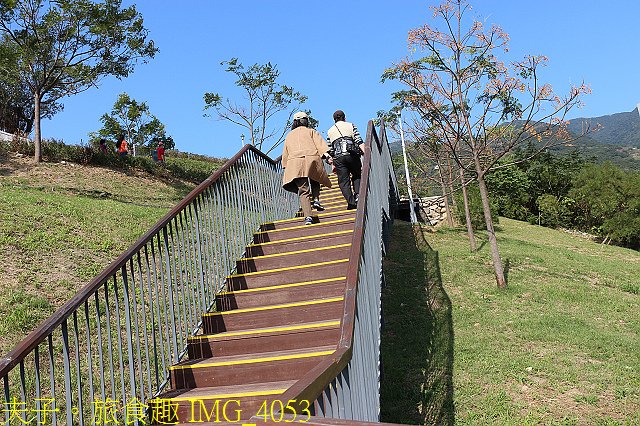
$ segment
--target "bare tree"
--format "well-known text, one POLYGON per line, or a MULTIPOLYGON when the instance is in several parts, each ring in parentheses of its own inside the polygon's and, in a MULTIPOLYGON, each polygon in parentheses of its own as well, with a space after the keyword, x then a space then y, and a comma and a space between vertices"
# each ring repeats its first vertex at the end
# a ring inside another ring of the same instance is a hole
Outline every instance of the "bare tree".
POLYGON ((497 285, 501 288, 507 287, 492 218, 485 176, 495 169, 513 165, 508 161, 498 162, 514 149, 533 140, 537 148, 532 156, 555 145, 561 144, 573 139, 566 128, 566 115, 574 107, 580 105, 580 97, 590 91, 585 84, 570 88, 568 94, 562 97, 555 94, 550 84, 541 84, 540 69, 547 63, 545 56, 526 56, 523 60, 507 63, 498 59, 498 55, 507 53, 508 36, 496 25, 486 30, 482 22, 468 18, 470 6, 466 0, 445 0, 442 4, 433 8, 433 18, 440 23, 442 29, 426 24, 409 32, 408 42, 410 50, 421 57, 408 57, 384 71, 383 80, 392 79, 399 80, 407 89, 394 93, 394 99, 403 107, 414 111, 417 116, 450 137, 443 139, 463 172, 474 176, 479 186, 497 285))
MULTIPOLYGON (((471 252, 476 251, 477 247, 471 217, 467 192, 467 186, 471 181, 465 177, 463 168, 451 163, 452 158, 451 147, 459 147, 455 133, 447 132, 440 126, 436 126, 416 115, 412 115, 406 125, 408 133, 413 141, 412 147, 420 152, 420 157, 434 163, 434 169, 438 171, 436 176, 429 179, 439 186, 445 200, 445 207, 448 217, 452 216, 447 196, 451 195, 454 201, 454 194, 461 189, 463 196, 463 205, 467 230, 471 252), (447 171, 446 175, 442 173, 442 168, 446 163, 447 171), (457 168, 458 178, 454 174, 454 168, 457 168), (442 142, 447 139, 447 143, 442 142)), ((390 112, 378 111, 378 118, 394 125, 394 117, 398 116, 399 107, 394 107, 390 112)), ((425 176, 429 177, 428 171, 416 163, 425 176)), ((454 224, 449 219, 449 225, 454 224)), ((460 159, 460 152, 456 157, 460 159)), ((459 206, 454 206, 455 210, 459 206)))

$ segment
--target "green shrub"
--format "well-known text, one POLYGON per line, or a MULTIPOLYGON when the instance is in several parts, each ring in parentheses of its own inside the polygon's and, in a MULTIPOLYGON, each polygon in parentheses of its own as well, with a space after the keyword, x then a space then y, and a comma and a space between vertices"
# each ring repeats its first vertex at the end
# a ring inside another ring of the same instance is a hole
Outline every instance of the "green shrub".
POLYGON ((167 157, 166 162, 162 165, 165 167, 174 175, 193 182, 201 182, 207 178, 223 164, 222 160, 215 161, 209 160, 204 160, 185 158, 179 158, 167 157))
POLYGON ((540 225, 550 227, 566 227, 570 225, 571 221, 571 212, 570 208, 571 200, 563 197, 559 197, 549 194, 543 194, 537 198, 536 203, 538 207, 539 215, 539 221, 540 225))
MULTIPOLYGON (((64 161, 82 164, 88 164, 119 169, 133 168, 143 170, 156 176, 166 177, 170 176, 196 183, 200 183, 216 171, 226 160, 194 154, 184 153, 174 150, 169 151, 165 163, 155 163, 150 155, 141 155, 120 157, 114 152, 102 153, 96 143, 92 142, 88 146, 67 145, 62 141, 52 139, 41 142, 43 161, 56 162, 64 161)), ((33 142, 15 139, 10 142, 0 143, 0 155, 6 155, 11 152, 16 152, 30 157, 34 156, 35 150, 33 142)), ((148 149, 141 152, 150 152, 148 149)), ((107 143, 108 148, 113 148, 107 143)))
POLYGON ((60 141, 53 139, 42 141, 41 149, 42 155, 45 160, 53 162, 65 161, 82 164, 87 164, 91 163, 94 152, 90 146, 67 145, 62 141, 60 141))
POLYGON ((603 237, 608 237, 617 244, 636 249, 640 248, 640 172, 627 172, 610 163, 586 166, 574 179, 570 195, 575 201, 573 208, 575 225, 582 229, 594 232, 603 237))
POLYGON ((493 171, 486 176, 486 180, 491 199, 497 207, 497 212, 499 215, 520 220, 525 220, 532 214, 527 206, 531 198, 532 188, 532 183, 525 172, 515 166, 511 166, 493 171))

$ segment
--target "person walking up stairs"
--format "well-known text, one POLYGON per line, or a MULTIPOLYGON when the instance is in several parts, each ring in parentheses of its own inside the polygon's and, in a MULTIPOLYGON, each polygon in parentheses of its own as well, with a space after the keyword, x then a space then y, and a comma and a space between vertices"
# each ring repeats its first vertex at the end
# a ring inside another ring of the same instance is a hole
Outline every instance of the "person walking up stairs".
POLYGON ((323 207, 317 201, 319 197, 320 184, 331 189, 331 183, 324 168, 322 158, 329 158, 327 143, 315 129, 309 128, 309 121, 306 112, 299 112, 294 115, 292 129, 287 135, 285 139, 282 156, 282 166, 284 170, 283 183, 283 188, 288 191, 297 193, 300 199, 301 208, 305 218, 305 225, 311 225, 314 221, 314 217, 318 217, 312 213, 312 198, 316 210, 320 210, 317 206, 323 207))

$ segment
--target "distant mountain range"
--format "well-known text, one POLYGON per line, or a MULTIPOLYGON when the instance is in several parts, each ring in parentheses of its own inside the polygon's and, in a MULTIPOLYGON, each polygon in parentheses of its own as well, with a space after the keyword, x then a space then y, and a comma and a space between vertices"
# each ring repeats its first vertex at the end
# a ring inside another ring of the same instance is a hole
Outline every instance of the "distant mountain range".
POLYGON ((569 124, 569 130, 575 134, 579 134, 586 125, 589 125, 593 132, 589 134, 589 138, 599 143, 608 145, 627 146, 640 148, 640 115, 637 108, 630 112, 625 112, 593 118, 579 118, 571 120, 569 124))
MULTIPOLYGON (((590 118, 578 118, 570 120, 568 130, 576 135, 581 134, 588 126, 590 130, 588 134, 568 146, 555 147, 554 151, 563 152, 571 150, 579 150, 585 157, 592 158, 597 162, 610 161, 623 168, 631 170, 640 170, 640 114, 637 108, 632 111, 590 118)), ((390 146, 393 155, 401 152, 401 142, 392 142, 390 146)))
POLYGON ((623 168, 630 170, 640 170, 640 115, 637 108, 632 111, 591 118, 579 118, 571 120, 568 127, 572 133, 579 134, 589 125, 590 133, 586 136, 579 139, 570 147, 557 148, 561 151, 568 149, 576 149, 588 157, 593 157, 597 161, 610 161, 623 168))

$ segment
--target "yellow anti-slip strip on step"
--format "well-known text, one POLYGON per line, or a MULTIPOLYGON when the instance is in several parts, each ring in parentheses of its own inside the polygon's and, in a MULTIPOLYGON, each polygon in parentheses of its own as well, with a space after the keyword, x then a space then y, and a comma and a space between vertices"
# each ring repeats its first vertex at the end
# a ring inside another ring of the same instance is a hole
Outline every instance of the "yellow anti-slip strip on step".
POLYGON ((248 293, 266 291, 296 287, 310 285, 332 282, 344 281, 347 277, 336 277, 338 278, 333 278, 317 280, 302 282, 285 284, 247 289, 229 291, 225 291, 218 293, 219 296, 243 294, 248 293))
POLYGON ((291 270, 302 269, 311 267, 327 265, 348 262, 349 259, 339 259, 341 260, 336 260, 324 262, 314 263, 303 265, 299 265, 295 266, 272 269, 238 274, 231 275, 226 277, 227 279, 231 279, 235 277, 253 276, 277 272, 281 272, 291 270))
POLYGON ((346 203, 346 200, 342 194, 337 194, 334 196, 322 197, 321 202, 321 204, 325 205, 333 203, 342 202, 346 203))
POLYGON ((340 194, 341 195, 323 197, 321 203, 323 205, 332 204, 336 204, 342 202, 346 203, 346 199, 340 194))
POLYGON ((226 332, 218 334, 208 335, 200 335, 187 338, 191 341, 205 340, 228 337, 257 334, 267 334, 287 331, 310 330, 322 328, 326 328, 335 327, 340 325, 340 320, 335 321, 329 321, 312 324, 305 324, 282 327, 276 327, 252 330, 246 330, 234 332, 226 332))
POLYGON ((202 315, 205 317, 209 317, 223 315, 228 315, 240 313, 253 312, 294 307, 307 306, 328 303, 343 301, 344 296, 338 297, 323 299, 300 302, 295 302, 283 304, 263 306, 252 308, 235 309, 230 311, 214 312, 209 312, 202 315))
POLYGON ((248 359, 224 361, 207 363, 201 363, 190 365, 178 365, 169 367, 170 370, 187 370, 199 368, 230 366, 251 364, 260 363, 288 360, 309 358, 329 355, 333 354, 336 350, 329 350, 323 351, 295 354, 283 355, 248 359))
POLYGON ((296 229, 316 227, 318 226, 325 225, 340 223, 353 222, 355 221, 355 217, 350 217, 352 218, 340 219, 312 224, 310 225, 301 225, 288 228, 276 229, 277 230, 259 231, 255 234, 261 234, 292 230, 296 229))
MULTIPOLYGON (((215 400, 235 398, 258 396, 262 396, 279 395, 285 392, 288 389, 277 389, 260 391, 248 392, 229 393, 225 394, 205 395, 200 396, 191 398, 187 397, 181 397, 167 398, 171 401, 198 401, 215 400)), ((162 403, 164 399, 153 399, 149 401, 149 404, 158 403, 162 403)))
POLYGON ((346 199, 345 201, 344 198, 341 200, 328 202, 324 202, 323 200, 322 205, 326 207, 327 206, 329 206, 336 207, 333 205, 346 203, 346 199))
MULTIPOLYGON (((271 222, 266 222, 262 224, 264 225, 270 225, 274 224, 290 222, 295 221, 300 221, 304 219, 305 218, 301 216, 299 217, 295 217, 287 219, 276 220, 271 222)), ((327 212, 319 213, 317 215, 318 217, 332 215, 337 215, 343 213, 353 213, 355 216, 355 210, 349 210, 343 209, 345 210, 327 212)))
POLYGON ((241 258, 240 261, 260 259, 291 255, 306 253, 318 251, 327 250, 338 248, 342 248, 351 246, 351 243, 347 243, 343 244, 329 246, 309 249, 300 250, 280 253, 265 255, 257 257, 253 257, 241 258))
POLYGON ((267 245, 274 244, 278 244, 291 242, 302 241, 312 239, 317 239, 323 237, 327 237, 353 233, 353 230, 346 230, 342 231, 338 231, 329 233, 319 234, 297 237, 275 241, 265 242, 263 243, 249 244, 248 247, 254 247, 267 245))

